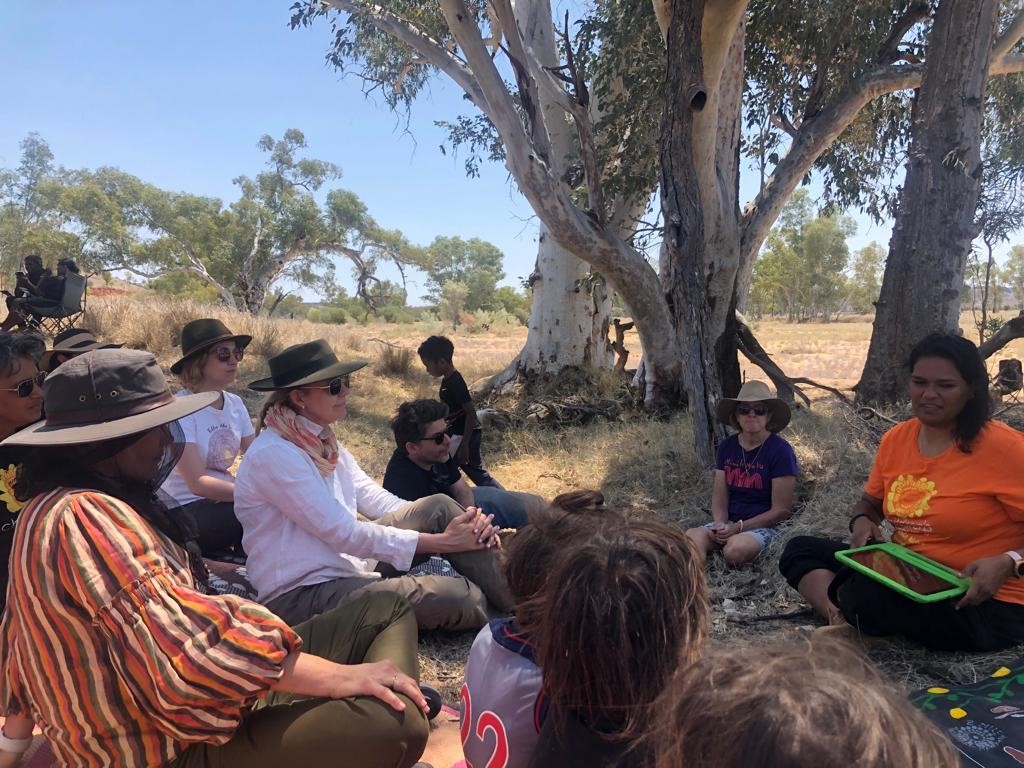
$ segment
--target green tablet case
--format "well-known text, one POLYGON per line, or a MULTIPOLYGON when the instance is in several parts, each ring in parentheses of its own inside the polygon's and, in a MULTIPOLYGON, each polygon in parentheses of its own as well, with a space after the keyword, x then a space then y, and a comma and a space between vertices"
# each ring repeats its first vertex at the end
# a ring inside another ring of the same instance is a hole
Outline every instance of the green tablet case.
POLYGON ((966 592, 970 585, 971 580, 959 577, 955 571, 933 560, 899 545, 888 542, 842 551, 835 553, 836 559, 845 566, 874 579, 910 599, 923 603, 938 602, 962 595, 966 592), (906 586, 858 562, 851 557, 851 553, 861 552, 871 550, 881 550, 892 556, 926 572, 949 584, 949 588, 930 594, 921 594, 906 586))

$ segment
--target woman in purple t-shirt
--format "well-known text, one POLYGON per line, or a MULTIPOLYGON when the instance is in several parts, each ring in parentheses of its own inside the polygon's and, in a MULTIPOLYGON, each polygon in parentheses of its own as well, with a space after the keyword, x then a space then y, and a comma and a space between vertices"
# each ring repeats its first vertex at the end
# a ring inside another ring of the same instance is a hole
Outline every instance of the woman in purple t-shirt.
POLYGON ((687 534, 705 558, 712 551, 721 550, 728 565, 740 565, 753 561, 778 533, 778 525, 790 517, 797 471, 796 457, 790 444, 777 434, 789 423, 791 414, 787 404, 774 396, 770 388, 761 381, 750 381, 744 384, 736 398, 723 398, 718 405, 718 417, 724 424, 740 430, 719 445, 713 479, 712 522, 700 527, 689 529, 687 534))

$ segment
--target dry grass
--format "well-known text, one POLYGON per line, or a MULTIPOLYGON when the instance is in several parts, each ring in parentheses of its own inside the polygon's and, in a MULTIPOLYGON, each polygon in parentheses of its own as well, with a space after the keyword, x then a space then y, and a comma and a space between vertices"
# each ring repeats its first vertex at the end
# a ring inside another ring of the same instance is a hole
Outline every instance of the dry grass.
MULTIPOLYGON (((340 357, 368 359, 371 366, 355 375, 348 419, 339 428, 340 437, 371 476, 381 477, 393 446, 387 420, 402 400, 436 395, 438 383, 424 372, 413 350, 428 335, 448 332, 440 323, 329 326, 301 320, 266 320, 191 302, 140 301, 121 297, 90 301, 87 321, 100 337, 151 350, 166 367, 177 358, 177 334, 184 322, 199 317, 219 317, 235 331, 254 336, 241 370, 241 383, 266 375, 266 357, 290 344, 325 337, 340 357)), ((487 466, 508 487, 549 496, 578 487, 599 487, 613 505, 627 507, 636 515, 654 515, 688 527, 708 520, 710 477, 694 462, 688 418, 683 413, 661 422, 627 408, 613 421, 600 420, 566 429, 529 425, 485 433, 487 466)), ((865 425, 829 400, 819 400, 811 411, 798 411, 785 435, 794 446, 800 463, 799 511, 789 526, 788 536, 805 533, 844 535, 847 510, 860 493, 880 431, 865 425)), ((737 636, 782 636, 809 631, 817 622, 801 610, 803 602, 780 578, 776 565, 782 541, 749 569, 726 569, 717 557, 709 565, 710 592, 715 611, 713 638, 727 643, 737 636)), ((826 325, 761 322, 755 329, 763 345, 792 376, 807 376, 840 387, 851 387, 860 373, 871 329, 868 318, 826 325)), ((893 641, 879 646, 870 653, 891 678, 912 688, 942 679, 964 683, 991 672, 995 657, 927 652, 893 641)), ((525 340, 525 328, 498 327, 486 334, 450 333, 456 347, 456 364, 470 383, 502 370, 525 340)), ((425 678, 439 683, 451 703, 457 701, 463 666, 473 635, 432 633, 421 639, 421 661, 425 678)), ((590 394, 621 395, 621 382, 610 378, 593 387, 590 394)), ((237 390, 254 412, 259 398, 240 385, 237 390)), ((1004 356, 1024 357, 1023 339, 1004 350, 1004 356)), ((564 390, 579 392, 584 384, 570 378, 560 383, 564 390)), ((634 334, 626 342, 634 351, 640 347, 634 334)), ((498 404, 512 409, 521 404, 507 400, 498 404)), ((756 368, 747 375, 762 378, 756 368)))

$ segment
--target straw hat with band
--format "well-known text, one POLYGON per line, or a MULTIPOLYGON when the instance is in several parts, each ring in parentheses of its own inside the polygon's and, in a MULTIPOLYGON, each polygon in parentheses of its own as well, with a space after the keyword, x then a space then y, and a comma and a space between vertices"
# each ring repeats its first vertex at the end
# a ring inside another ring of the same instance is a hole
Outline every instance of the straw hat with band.
POLYGON ((767 429, 772 432, 780 432, 789 424, 791 417, 790 407, 782 400, 774 396, 773 392, 764 382, 752 380, 743 384, 736 398, 722 398, 719 402, 717 408, 717 415, 719 420, 728 426, 736 427, 735 410, 737 403, 757 403, 764 404, 768 410, 769 416, 767 424, 767 429))
POLYGON ((40 358, 39 364, 40 370, 49 370, 53 355, 58 353, 73 356, 97 349, 114 349, 121 348, 123 344, 105 343, 98 342, 91 330, 80 328, 71 328, 57 334, 54 338, 53 348, 45 351, 40 358))
POLYGON ((251 335, 239 334, 233 334, 219 319, 199 319, 188 323, 182 328, 180 343, 183 356, 170 367, 172 373, 177 376, 186 362, 194 356, 223 341, 232 340, 241 348, 246 347, 252 340, 251 335))
POLYGON ((368 363, 364 361, 339 361, 332 349, 324 338, 291 346, 268 359, 271 376, 253 382, 248 385, 249 389, 257 391, 271 391, 289 389, 346 375, 365 367, 368 363))
POLYGON ((177 420, 211 404, 220 396, 217 391, 176 397, 169 390, 165 377, 154 356, 145 351, 118 349, 98 349, 77 356, 60 366, 46 378, 43 389, 46 418, 2 440, 2 445, 46 446, 72 445, 109 440, 136 434, 177 420))

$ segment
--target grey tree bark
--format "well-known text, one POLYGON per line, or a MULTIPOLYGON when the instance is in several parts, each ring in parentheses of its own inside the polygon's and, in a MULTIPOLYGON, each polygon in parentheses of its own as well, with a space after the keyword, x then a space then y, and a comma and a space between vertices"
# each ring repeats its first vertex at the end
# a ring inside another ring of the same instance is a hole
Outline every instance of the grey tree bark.
POLYGON ((958 329, 960 296, 968 251, 978 232, 975 216, 982 169, 980 147, 986 81, 1000 6, 999 0, 941 0, 930 36, 923 82, 913 104, 910 154, 906 178, 902 189, 864 371, 855 389, 860 400, 873 403, 896 402, 904 397, 905 373, 903 366, 913 345, 927 334, 936 331, 954 332, 958 329))

